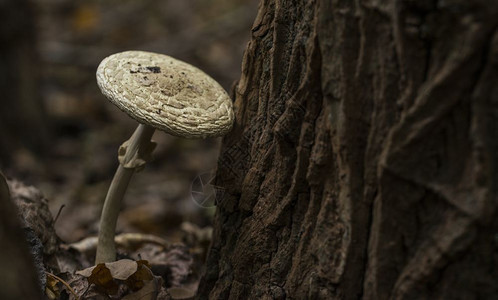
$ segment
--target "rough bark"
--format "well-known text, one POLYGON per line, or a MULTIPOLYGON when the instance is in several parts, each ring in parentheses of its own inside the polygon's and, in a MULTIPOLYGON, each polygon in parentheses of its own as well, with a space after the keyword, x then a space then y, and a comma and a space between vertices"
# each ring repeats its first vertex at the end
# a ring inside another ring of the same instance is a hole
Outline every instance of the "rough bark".
POLYGON ((47 121, 44 115, 38 84, 40 67, 36 53, 34 29, 34 15, 31 2, 27 0, 0 0, 0 116, 0 165, 5 166, 10 164, 10 158, 14 152, 22 148, 33 151, 40 155, 47 145, 48 138, 47 121))
POLYGON ((0 245, 2 245, 0 249, 0 264, 1 268, 0 277, 0 299, 42 299, 41 292, 42 288, 36 275, 34 263, 26 242, 26 236, 19 223, 17 210, 15 205, 9 196, 9 190, 6 180, 0 172, 0 245))
POLYGON ((484 0, 424 1, 292 1, 262 0, 242 65, 242 76, 233 90, 237 120, 234 130, 224 139, 217 172, 217 185, 224 189, 215 218, 213 240, 207 260, 207 269, 198 292, 198 298, 234 299, 491 299, 498 294, 498 209, 498 88, 498 3, 484 0))

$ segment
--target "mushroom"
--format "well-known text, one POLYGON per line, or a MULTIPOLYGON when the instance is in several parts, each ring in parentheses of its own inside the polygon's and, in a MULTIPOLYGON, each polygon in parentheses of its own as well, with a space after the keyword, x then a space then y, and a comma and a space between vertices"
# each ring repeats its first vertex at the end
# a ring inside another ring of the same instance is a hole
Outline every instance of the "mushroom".
POLYGON ((213 79, 197 68, 186 63, 165 55, 141 51, 126 51, 109 56, 100 63, 96 73, 98 85, 105 96, 119 108, 140 123, 130 139, 123 143, 119 149, 118 156, 120 164, 115 174, 104 202, 100 223, 96 260, 96 264, 115 261, 116 255, 114 240, 116 224, 122 200, 133 173, 142 169, 150 157, 155 145, 151 140, 154 130, 158 129, 175 136, 187 138, 205 138, 223 136, 231 129, 234 119, 231 99, 223 88, 213 79))

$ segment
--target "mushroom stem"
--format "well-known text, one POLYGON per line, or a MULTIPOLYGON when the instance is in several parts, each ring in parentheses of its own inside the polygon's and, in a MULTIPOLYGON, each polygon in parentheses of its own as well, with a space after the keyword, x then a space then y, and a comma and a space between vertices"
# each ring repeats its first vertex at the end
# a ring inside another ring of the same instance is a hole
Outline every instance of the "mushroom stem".
POLYGON ((117 220, 120 211, 121 203, 133 173, 138 169, 141 169, 154 148, 151 139, 155 129, 150 126, 140 124, 130 139, 121 146, 120 151, 120 164, 115 174, 108 191, 104 204, 100 221, 100 225, 95 264, 116 261, 116 251, 114 239, 117 220), (121 153, 124 149, 124 155, 121 153))

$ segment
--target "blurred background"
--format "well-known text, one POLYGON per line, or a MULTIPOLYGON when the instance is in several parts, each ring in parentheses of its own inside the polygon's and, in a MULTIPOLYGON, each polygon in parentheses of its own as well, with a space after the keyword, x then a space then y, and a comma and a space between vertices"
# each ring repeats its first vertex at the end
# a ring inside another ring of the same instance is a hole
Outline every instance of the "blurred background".
MULTIPOLYGON (((108 0, 104 1, 48 0, 31 1, 21 0, 0 0, 0 100, 0 168, 8 177, 17 178, 40 189, 49 200, 51 213, 55 216, 62 205, 66 205, 55 224, 58 235, 66 242, 73 242, 97 233, 97 224, 105 195, 117 165, 117 152, 119 145, 130 137, 138 124, 116 108, 102 96, 96 84, 95 71, 100 61, 108 55, 125 50, 145 50, 167 54, 197 66, 217 80, 228 92, 239 76, 242 57, 257 10, 257 0, 108 0)), ((213 205, 199 206, 192 200, 192 184, 198 175, 207 174, 215 169, 220 141, 216 139, 204 140, 186 140, 173 137, 157 131, 153 139, 159 144, 154 153, 154 159, 142 172, 135 175, 128 190, 118 224, 118 232, 140 232, 156 234, 172 241, 180 239, 178 231, 181 223, 187 221, 200 227, 209 226, 214 209, 213 205)))

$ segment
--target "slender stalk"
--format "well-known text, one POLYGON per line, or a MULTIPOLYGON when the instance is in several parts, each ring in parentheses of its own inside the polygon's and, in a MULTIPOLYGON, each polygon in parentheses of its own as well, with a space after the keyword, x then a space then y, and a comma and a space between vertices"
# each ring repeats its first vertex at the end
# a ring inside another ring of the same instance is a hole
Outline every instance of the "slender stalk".
POLYGON ((129 162, 137 158, 137 155, 144 155, 143 151, 150 148, 148 146, 155 129, 146 125, 140 124, 130 139, 124 158, 121 162, 115 174, 108 191, 104 204, 100 221, 100 225, 97 250, 95 264, 116 261, 116 251, 114 239, 117 220, 121 205, 122 200, 132 176, 136 168, 123 167, 129 162))

